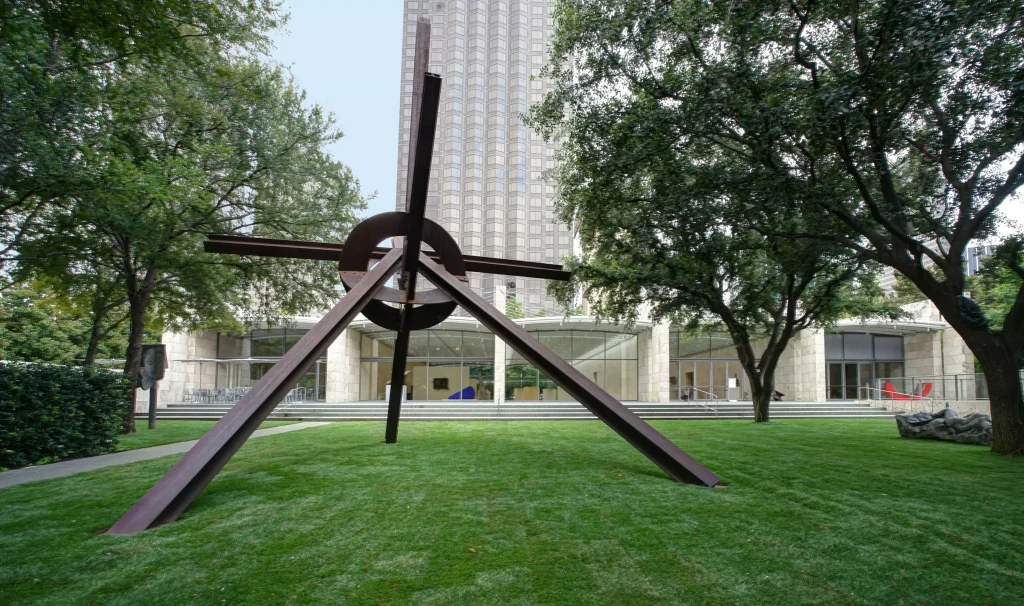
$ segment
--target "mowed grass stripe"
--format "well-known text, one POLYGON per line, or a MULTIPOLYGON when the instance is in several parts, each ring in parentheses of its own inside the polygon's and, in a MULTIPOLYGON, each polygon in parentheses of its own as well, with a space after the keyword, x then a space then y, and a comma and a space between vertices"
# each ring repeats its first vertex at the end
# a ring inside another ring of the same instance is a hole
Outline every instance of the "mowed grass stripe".
POLYGON ((100 535, 168 469, 173 457, 0 490, 0 584, 5 604, 415 603, 458 604, 869 604, 1020 603, 1024 594, 1024 459, 993 456, 986 448, 899 439, 892 420, 779 420, 763 426, 744 421, 658 421, 653 424, 728 482, 727 489, 707 489, 676 484, 599 422, 403 422, 399 445, 382 444, 383 423, 343 423, 248 442, 179 522, 129 538, 100 535))

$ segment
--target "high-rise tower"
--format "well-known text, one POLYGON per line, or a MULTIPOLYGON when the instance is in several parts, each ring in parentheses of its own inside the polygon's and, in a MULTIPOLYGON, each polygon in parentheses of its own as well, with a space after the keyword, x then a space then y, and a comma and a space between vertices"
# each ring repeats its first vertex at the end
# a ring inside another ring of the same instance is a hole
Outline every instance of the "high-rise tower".
MULTIPOLYGON (((426 216, 440 223, 458 241, 464 253, 558 264, 573 249, 569 230, 554 219, 554 186, 544 180, 544 172, 553 167, 555 149, 523 124, 521 117, 550 87, 539 79, 553 27, 550 0, 406 0, 404 11, 401 102, 396 209, 405 210, 412 107, 412 82, 416 21, 426 17, 431 23, 430 71, 443 76, 442 95, 432 165, 426 216)), ((544 280, 508 278, 508 295, 514 294, 529 315, 556 313, 554 302, 546 295, 544 280)), ((495 284, 507 282, 502 276, 471 276, 471 287, 489 297, 495 284)))

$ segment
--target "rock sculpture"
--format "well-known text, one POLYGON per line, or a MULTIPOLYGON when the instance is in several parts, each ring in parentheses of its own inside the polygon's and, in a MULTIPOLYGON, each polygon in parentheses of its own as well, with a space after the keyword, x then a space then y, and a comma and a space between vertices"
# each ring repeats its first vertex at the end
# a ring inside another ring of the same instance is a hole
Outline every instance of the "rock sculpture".
POLYGON ((973 444, 990 446, 992 442, 992 424, 990 416, 982 413, 973 413, 965 417, 959 417, 953 409, 947 408, 935 413, 921 412, 895 415, 896 422, 902 438, 919 438, 952 441, 964 444, 973 444))

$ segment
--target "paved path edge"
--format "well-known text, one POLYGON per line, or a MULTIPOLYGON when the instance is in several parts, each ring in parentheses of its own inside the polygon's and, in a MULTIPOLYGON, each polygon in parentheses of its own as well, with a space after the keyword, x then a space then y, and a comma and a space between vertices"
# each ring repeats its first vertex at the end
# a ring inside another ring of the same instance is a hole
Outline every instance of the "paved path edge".
MULTIPOLYGON (((187 441, 161 445, 53 463, 45 465, 26 467, 0 473, 0 489, 31 482, 63 477, 75 474, 118 465, 153 459, 174 454, 187 452, 198 440, 187 441)), ((326 422, 302 422, 293 424, 256 430, 249 439, 306 429, 330 424, 326 422)))

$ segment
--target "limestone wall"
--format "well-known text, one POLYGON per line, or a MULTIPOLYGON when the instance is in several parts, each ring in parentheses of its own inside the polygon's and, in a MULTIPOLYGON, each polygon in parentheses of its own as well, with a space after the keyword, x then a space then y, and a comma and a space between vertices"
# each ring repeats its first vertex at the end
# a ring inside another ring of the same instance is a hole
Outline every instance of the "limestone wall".
MULTIPOLYGON (((187 365, 180 361, 187 359, 189 335, 185 333, 164 333, 161 337, 161 342, 165 345, 168 362, 168 367, 165 372, 165 378, 159 383, 158 406, 164 407, 171 402, 181 402, 187 382, 187 365)), ((140 389, 140 394, 136 401, 142 400, 148 403, 148 391, 144 400, 142 396, 144 392, 140 389)))
MULTIPOLYGON (((183 363, 185 359, 206 358, 215 358, 217 351, 217 332, 181 333, 168 333, 161 335, 161 341, 166 347, 168 367, 165 372, 165 378, 159 383, 158 408, 164 408, 169 403, 183 401, 185 389, 197 387, 214 387, 216 379, 216 364, 212 362, 203 365, 183 363)), ((136 389, 136 412, 147 412, 149 404, 149 390, 136 389)))
POLYGON ((885 399, 887 400, 868 400, 863 402, 873 406, 897 413, 926 411, 935 412, 947 408, 951 408, 960 416, 966 416, 972 413, 977 412, 990 415, 990 402, 986 400, 932 400, 910 401, 897 401, 885 399))
POLYGON ((638 385, 637 396, 639 401, 665 403, 669 401, 670 396, 669 373, 670 355, 669 344, 669 326, 665 324, 656 324, 651 329, 638 333, 638 385))
POLYGON ((824 402, 826 397, 825 371, 826 373, 824 331, 820 330, 807 329, 797 333, 791 340, 780 360, 776 373, 776 390, 784 394, 784 401, 805 401, 824 402))
POLYGON ((344 331, 327 350, 326 402, 353 402, 359 400, 360 371, 360 342, 361 336, 359 332, 350 328, 344 331))
POLYGON ((941 334, 937 331, 906 335, 904 337, 904 376, 925 376, 942 374, 942 349, 941 334))

